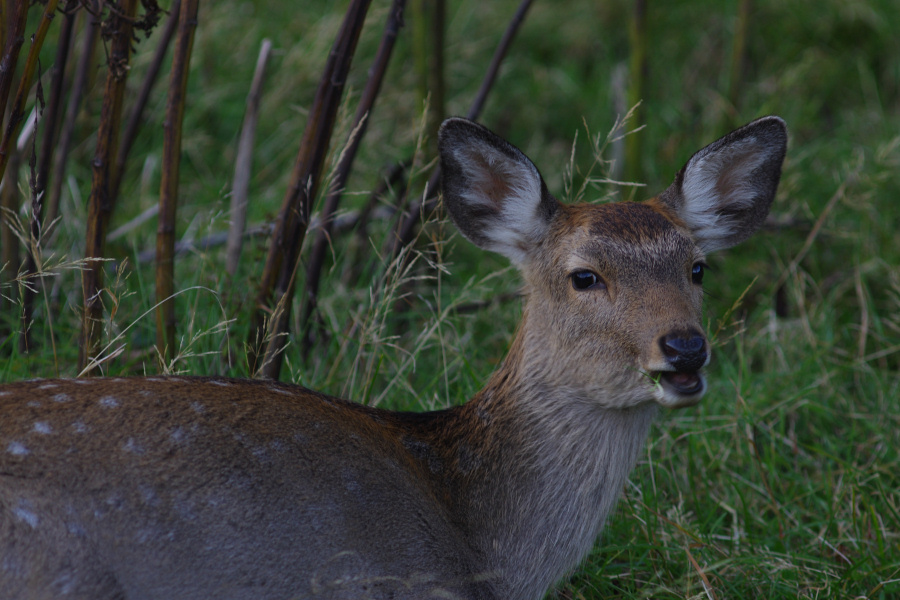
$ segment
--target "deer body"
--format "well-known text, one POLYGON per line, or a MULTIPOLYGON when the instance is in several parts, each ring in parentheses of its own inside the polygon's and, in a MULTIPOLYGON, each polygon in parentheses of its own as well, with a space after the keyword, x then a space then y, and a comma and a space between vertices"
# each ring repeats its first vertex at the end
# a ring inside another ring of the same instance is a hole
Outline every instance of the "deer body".
POLYGON ((430 413, 392 413, 280 383, 209 378, 150 378, 25 382, 0 386, 0 596, 12 598, 471 598, 538 599, 588 552, 612 508, 639 453, 657 407, 695 405, 706 389, 700 370, 710 357, 700 323, 703 252, 731 245, 749 236, 765 216, 777 185, 786 139, 783 122, 772 117, 756 121, 695 154, 668 190, 650 202, 586 206, 563 206, 550 196, 534 165, 517 149, 475 123, 453 118, 441 130, 441 148, 445 204, 463 234, 479 246, 506 254, 524 275, 528 297, 521 325, 506 359, 481 391, 465 405, 430 413))

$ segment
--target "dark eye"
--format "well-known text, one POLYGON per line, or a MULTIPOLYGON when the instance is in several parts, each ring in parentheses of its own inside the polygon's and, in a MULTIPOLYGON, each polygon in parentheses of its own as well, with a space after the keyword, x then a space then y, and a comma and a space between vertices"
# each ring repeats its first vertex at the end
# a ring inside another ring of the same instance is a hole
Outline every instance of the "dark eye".
POLYGON ((703 280, 704 272, 707 266, 700 262, 693 264, 692 273, 692 282, 697 285, 701 285, 703 280))
POLYGON ((605 287, 605 285, 600 277, 591 271, 583 270, 581 271, 577 271, 571 274, 572 286, 577 290, 587 290, 599 286, 605 287))

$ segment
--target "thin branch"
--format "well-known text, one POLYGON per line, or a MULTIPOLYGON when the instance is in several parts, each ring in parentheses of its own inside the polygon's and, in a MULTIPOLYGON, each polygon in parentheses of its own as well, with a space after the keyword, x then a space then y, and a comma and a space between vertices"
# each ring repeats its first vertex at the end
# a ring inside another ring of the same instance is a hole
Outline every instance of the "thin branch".
MULTIPOLYGON (((532 3, 532 0, 523 0, 519 6, 508 26, 493 56, 475 99, 467 115, 469 119, 476 120, 480 115, 488 95, 496 80, 502 62, 532 3)), ((440 180, 440 170, 438 165, 433 171, 428 181, 426 189, 425 202, 420 201, 414 202, 406 216, 402 221, 397 231, 393 246, 392 257, 398 256, 401 249, 410 243, 415 237, 415 233, 423 214, 429 214, 436 208, 438 197, 437 190, 440 180)))
POLYGON ((175 218, 177 205, 181 151, 182 128, 190 60, 197 20, 199 0, 183 0, 180 8, 178 34, 175 43, 169 89, 164 124, 164 140, 161 176, 160 206, 157 236, 156 294, 157 303, 156 314, 156 338, 157 350, 167 363, 174 359, 176 347, 175 338, 176 329, 174 275, 175 218))
POLYGON ((45 193, 47 199, 45 203, 45 223, 52 223, 58 214, 60 197, 65 174, 66 165, 79 110, 87 83, 94 66, 93 58, 96 44, 98 27, 89 8, 83 14, 84 30, 81 54, 72 85, 61 132, 53 161, 52 173, 49 179, 50 185, 49 193, 45 193))
MULTIPOLYGON (((4 174, 8 160, 8 154, 11 141, 17 138, 19 128, 24 117, 25 106, 37 65, 40 50, 50 25, 55 15, 58 0, 48 0, 36 32, 32 37, 32 43, 27 56, 23 72, 9 119, 4 130, 3 140, 0 144, 0 180, 4 174)), ((3 99, 4 106, 0 111, 0 115, 5 109, 5 99, 3 99)))
POLYGON ((4 20, 4 35, 9 35, 3 46, 3 55, 0 61, 0 118, 6 114, 6 109, 18 58, 21 47, 24 42, 24 34, 26 26, 27 11, 30 4, 29 0, 16 0, 15 5, 15 11, 13 15, 3 14, 8 17, 13 16, 12 26, 4 20))
MULTIPOLYGON (((176 256, 203 251, 227 244, 230 231, 222 231, 209 234, 199 239, 186 237, 176 242, 174 248, 176 256)), ((348 211, 335 218, 333 226, 336 233, 344 233, 356 228, 361 221, 362 211, 348 211)), ((270 223, 249 226, 241 235, 245 238, 270 236, 274 230, 274 224, 270 223)), ((156 248, 152 247, 141 251, 137 255, 137 263, 144 264, 154 261, 156 257, 156 248)), ((378 207, 369 217, 379 220, 387 220, 394 215, 394 211, 389 207, 378 207)), ((148 211, 146 211, 124 226, 132 227, 135 222, 142 220, 148 211)), ((310 225, 310 229, 320 227, 319 219, 313 215, 310 225)), ((158 213, 158 206, 154 206, 153 214, 158 213)), ((111 232, 107 239, 112 240, 113 236, 111 232)), ((115 231, 121 231, 121 227, 115 231)))
POLYGON ((232 276, 236 273, 242 248, 243 232, 246 225, 246 219, 248 192, 252 169, 253 146, 266 67, 272 48, 272 42, 265 38, 262 42, 251 85, 246 102, 246 109, 240 135, 235 163, 235 172, 230 207, 231 224, 226 253, 226 272, 232 276))
MULTIPOLYGON (((629 31, 630 48, 629 85, 628 105, 634 107, 633 112, 632 122, 638 125, 643 124, 644 116, 643 99, 648 68, 647 53, 647 0, 635 0, 629 31)), ((643 182, 643 135, 630 135, 625 138, 625 153, 624 176, 627 182, 643 182)))
POLYGON ((179 16, 181 8, 181 0, 174 0, 171 7, 169 16, 160 38, 153 58, 148 68, 140 90, 135 100, 126 125, 123 131, 116 159, 116 167, 115 171, 117 175, 112 187, 113 197, 117 197, 125 164, 137 135, 149 97, 157 80, 168 49, 179 21, 179 16))
POLYGON ((350 139, 342 154, 336 169, 336 175, 321 211, 322 226, 317 235, 310 254, 305 284, 305 305, 300 327, 304 330, 302 353, 306 357, 310 348, 309 325, 311 316, 316 309, 318 292, 321 274, 332 229, 333 218, 336 212, 360 144, 366 130, 370 115, 380 90, 399 31, 403 24, 403 13, 406 0, 394 0, 376 56, 369 70, 369 76, 356 110, 350 139))
POLYGON ((133 23, 137 8, 138 0, 122 0, 119 10, 110 17, 110 30, 112 39, 109 50, 108 69, 93 166, 91 191, 89 200, 85 255, 87 263, 82 273, 83 300, 82 333, 79 360, 79 370, 85 369, 94 360, 100 348, 101 324, 103 313, 101 297, 103 286, 103 259, 105 252, 106 231, 115 200, 111 193, 111 186, 116 177, 114 160, 118 145, 124 94, 132 41, 133 23))
POLYGON ((77 15, 77 11, 63 12, 63 22, 61 26, 57 43, 57 53, 51 69, 51 77, 50 92, 46 108, 41 121, 44 129, 40 144, 40 157, 37 170, 37 177, 38 193, 42 195, 45 191, 56 144, 55 145, 61 113, 66 68, 71 48, 72 35, 77 15))
POLYGON ((250 370, 267 378, 277 379, 280 371, 290 310, 293 298, 299 255, 309 223, 310 207, 318 189, 342 93, 352 59, 370 2, 370 0, 352 0, 328 60, 310 111, 300 148, 268 251, 257 302, 258 309, 251 332, 266 345, 260 358, 256 353, 255 345, 251 342, 250 370))
POLYGON ((468 119, 475 120, 480 116, 487 98, 499 73, 500 67, 532 3, 532 0, 523 0, 520 4, 505 32, 493 56, 475 99, 467 115, 468 119))

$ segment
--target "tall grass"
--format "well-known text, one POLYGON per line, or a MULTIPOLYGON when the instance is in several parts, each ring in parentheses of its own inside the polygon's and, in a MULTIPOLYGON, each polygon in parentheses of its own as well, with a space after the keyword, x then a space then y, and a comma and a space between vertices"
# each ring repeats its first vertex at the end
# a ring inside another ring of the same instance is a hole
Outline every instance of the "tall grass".
MULTIPOLYGON (((742 246, 710 258, 706 319, 715 340, 708 395, 698 408, 662 414, 616 513, 592 555, 557 592, 564 598, 900 598, 900 313, 900 59, 900 5, 890 0, 802 2, 756 1, 746 31, 740 98, 730 98, 733 37, 738 27, 738 6, 705 0, 647 5, 648 75, 643 94, 644 123, 628 123, 642 137, 644 188, 608 183, 616 144, 603 146, 617 119, 614 74, 629 58, 628 24, 632 2, 536 2, 508 56, 481 120, 522 148, 540 166, 551 190, 562 198, 646 197, 662 189, 693 151, 724 133, 722 123, 774 113, 786 118, 791 134, 789 153, 770 226, 742 246)), ((501 260, 461 243, 450 225, 428 214, 416 248, 397 262, 382 254, 391 219, 372 219, 364 244, 343 233, 333 234, 320 287, 317 345, 305 363, 293 341, 286 348, 282 378, 385 407, 421 410, 461 402, 477 390, 503 355, 519 315, 518 276, 501 260)), ((272 220, 284 191, 316 83, 345 9, 325 2, 219 2, 203 3, 194 45, 183 134, 178 239, 195 239, 227 230, 230 182, 245 99, 262 38, 271 38, 275 50, 261 104, 248 212, 250 226, 272 220)), ((101 342, 105 374, 169 372, 247 376, 246 343, 265 246, 263 237, 249 239, 236 275, 224 273, 224 246, 196 247, 176 261, 178 336, 174 357, 166 361, 154 348, 152 264, 140 260, 140 253, 154 245, 155 219, 108 243, 101 342)), ((16 278, 18 265, 4 265, 4 293, 14 308, 0 316, 10 334, 0 345, 0 380, 77 374, 81 261, 95 126, 80 120, 57 222, 42 234, 38 276, 16 278), (44 283, 36 302, 30 353, 17 352, 22 289, 41 277, 44 283)), ((403 30, 345 195, 344 216, 361 207, 390 165, 414 156, 411 193, 419 195, 433 158, 423 151, 423 108, 416 98, 410 32, 403 30)), ((447 112, 464 114, 516 1, 461 1, 447 5, 445 67, 447 112)), ((110 230, 123 225, 157 202, 165 89, 151 96, 146 125, 135 142, 110 230)), ((352 112, 391 3, 375 2, 363 34, 334 139, 347 139, 352 112)), ((153 38, 138 42, 128 86, 137 85, 153 54, 153 38)), ((85 113, 97 112, 102 84, 94 82, 85 113)), ((41 55, 47 64, 55 52, 52 29, 41 55)), ((291 331, 298 332, 301 306, 294 306, 291 331)), ((393 189, 380 205, 398 202, 393 189)), ((14 218, 28 232, 27 214, 14 218)), ((24 160, 20 182, 30 174, 24 160)))

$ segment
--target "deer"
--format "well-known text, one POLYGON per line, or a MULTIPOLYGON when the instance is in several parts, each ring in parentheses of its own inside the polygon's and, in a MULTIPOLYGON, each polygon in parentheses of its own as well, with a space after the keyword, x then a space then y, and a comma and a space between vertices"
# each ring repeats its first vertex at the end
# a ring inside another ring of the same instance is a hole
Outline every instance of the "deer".
POLYGON ((32 380, 0 386, 0 595, 8 599, 414 599, 437 598, 536 600, 574 569, 593 546, 621 494, 659 409, 696 406, 708 388, 703 370, 710 358, 710 345, 700 321, 706 255, 742 242, 763 224, 776 192, 788 141, 783 120, 772 115, 751 122, 693 154, 664 192, 644 202, 562 204, 550 193, 536 166, 518 148, 479 124, 458 117, 447 120, 438 132, 443 204, 462 235, 478 247, 506 256, 524 277, 524 310, 508 354, 480 391, 466 403, 430 413, 392 412, 275 381, 182 376, 32 380))

